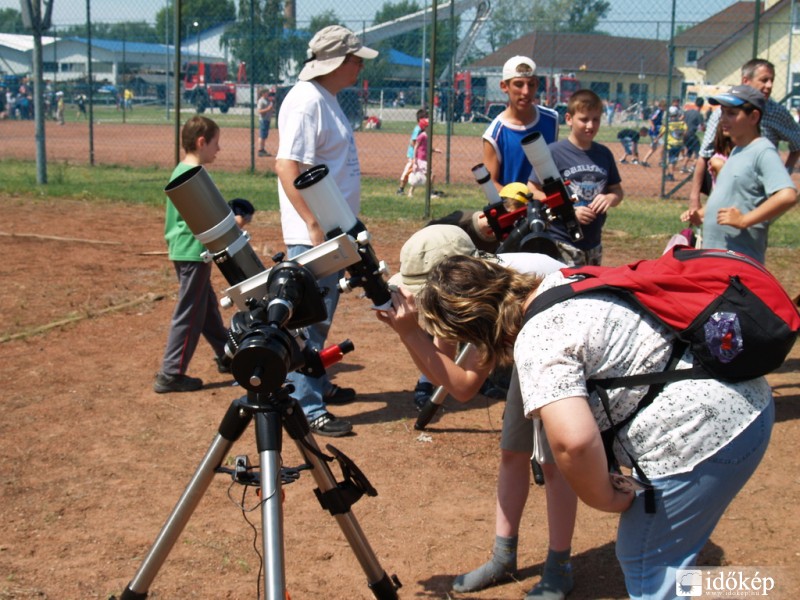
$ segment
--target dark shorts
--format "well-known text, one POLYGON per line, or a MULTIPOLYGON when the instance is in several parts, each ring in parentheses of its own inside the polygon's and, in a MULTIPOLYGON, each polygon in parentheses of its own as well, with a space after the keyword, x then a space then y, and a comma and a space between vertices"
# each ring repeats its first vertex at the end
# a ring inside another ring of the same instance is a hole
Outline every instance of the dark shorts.
POLYGON ((699 151, 701 146, 700 141, 696 135, 693 135, 685 139, 686 155, 688 157, 695 157, 699 156, 699 151))

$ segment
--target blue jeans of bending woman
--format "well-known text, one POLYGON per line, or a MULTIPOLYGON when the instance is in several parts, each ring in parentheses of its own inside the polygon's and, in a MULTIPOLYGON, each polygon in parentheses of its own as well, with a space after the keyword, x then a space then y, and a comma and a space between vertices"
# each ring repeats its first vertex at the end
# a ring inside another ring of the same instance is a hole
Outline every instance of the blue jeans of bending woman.
MULTIPOLYGON (((319 378, 310 377, 293 371, 287 378, 287 382, 291 383, 296 390, 290 395, 297 400, 309 422, 321 416, 327 412, 323 396, 331 385, 327 375, 319 378)), ((338 304, 339 294, 337 285, 342 273, 335 273, 317 281, 319 289, 328 288, 327 294, 323 298, 327 313, 327 319, 306 328, 308 337, 306 344, 319 350, 324 348, 334 313, 338 304)), ((287 249, 287 255, 290 260, 313 247, 305 245, 290 245, 287 249)))
POLYGON ((653 515, 645 512, 643 498, 638 497, 627 511, 621 515, 616 546, 616 554, 624 572, 627 590, 633 600, 661 600, 677 598, 675 584, 676 569, 694 565, 698 554, 705 544, 727 507, 755 471, 767 448, 775 415, 774 402, 770 402, 761 414, 739 435, 716 453, 699 464, 689 472, 652 481, 656 491, 656 511, 653 515))

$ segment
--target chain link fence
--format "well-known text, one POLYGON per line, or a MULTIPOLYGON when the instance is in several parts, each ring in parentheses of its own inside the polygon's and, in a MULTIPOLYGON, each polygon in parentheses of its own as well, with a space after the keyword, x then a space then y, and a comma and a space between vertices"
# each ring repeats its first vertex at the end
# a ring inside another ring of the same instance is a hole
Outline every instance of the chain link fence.
MULTIPOLYGON (((257 156, 258 119, 252 106, 263 86, 276 90, 278 101, 297 77, 312 32, 332 22, 346 24, 382 54, 367 65, 357 86, 343 92, 339 98, 354 126, 366 176, 394 180, 399 177, 418 107, 434 109, 433 145, 443 151, 435 155, 433 167, 438 184, 472 182, 470 167, 482 160, 480 135, 505 103, 498 84, 504 60, 518 53, 534 57, 540 79, 540 102, 564 112, 566 99, 577 88, 589 88, 601 95, 608 109, 596 140, 609 146, 620 159, 625 155, 618 134, 625 129, 648 127, 651 110, 660 103, 691 109, 698 97, 706 97, 720 87, 740 83, 740 66, 754 55, 772 61, 777 71, 772 96, 796 114, 800 99, 800 49, 794 0, 768 4, 712 0, 701 7, 685 3, 662 16, 646 20, 600 20, 593 33, 576 32, 570 19, 527 21, 508 17, 524 3, 507 0, 457 0, 433 13, 431 4, 404 1, 394 4, 358 2, 300 5, 272 0, 212 3, 198 14, 185 10, 177 24, 170 1, 135 21, 104 20, 81 11, 53 26, 42 39, 42 71, 46 84, 43 101, 47 112, 48 159, 118 164, 121 135, 137 139, 136 164, 172 165, 178 125, 195 112, 205 112, 223 126, 226 159, 217 169, 272 171, 275 159, 257 156), (67 103, 63 127, 56 122, 59 91, 67 103)), ((26 122, 31 116, 30 51, 6 34, 0 34, 6 119, 0 156, 16 156, 35 130, 26 122)), ((688 198, 693 160, 680 159, 675 171, 664 164, 663 145, 656 145, 646 167, 641 164, 650 152, 650 138, 644 135, 639 144, 640 164, 620 164, 623 186, 630 201, 640 197, 688 198)), ((277 148, 278 134, 274 122, 266 147, 273 155, 277 148)), ((784 219, 798 219, 795 210, 784 219)))

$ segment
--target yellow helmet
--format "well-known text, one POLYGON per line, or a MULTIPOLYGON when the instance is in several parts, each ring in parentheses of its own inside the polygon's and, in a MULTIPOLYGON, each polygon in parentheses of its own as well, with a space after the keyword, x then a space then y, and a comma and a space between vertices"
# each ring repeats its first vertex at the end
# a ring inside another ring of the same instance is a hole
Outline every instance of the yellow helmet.
POLYGON ((514 182, 506 185, 501 189, 499 194, 501 198, 508 199, 520 202, 527 203, 530 198, 530 192, 527 186, 523 183, 518 182, 514 182))

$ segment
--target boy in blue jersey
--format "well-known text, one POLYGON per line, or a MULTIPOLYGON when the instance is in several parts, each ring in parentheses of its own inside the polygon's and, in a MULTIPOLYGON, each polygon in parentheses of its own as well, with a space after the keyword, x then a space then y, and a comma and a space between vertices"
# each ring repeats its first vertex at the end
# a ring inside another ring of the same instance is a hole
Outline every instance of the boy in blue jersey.
MULTIPOLYGON (((603 113, 602 100, 591 90, 584 89, 575 92, 568 102, 566 121, 571 130, 567 139, 548 145, 554 163, 570 192, 576 198, 575 209, 576 217, 582 228, 583 239, 576 242, 570 236, 565 226, 557 219, 550 224, 549 232, 559 249, 563 262, 572 266, 600 265, 602 257, 601 232, 608 210, 622 202, 623 194, 620 177, 613 154, 607 147, 594 141, 599 129, 603 113)), ((541 200, 545 197, 538 177, 533 172, 530 183, 535 189, 534 198, 541 200)))
MULTIPOLYGON (((496 502, 494 546, 489 560, 471 571, 455 576, 453 590, 460 593, 473 592, 517 578, 517 553, 520 524, 530 488, 531 458, 535 446, 533 421, 508 409, 504 417, 496 502)), ((521 140, 532 132, 539 131, 547 143, 555 142, 558 132, 558 115, 556 111, 535 105, 538 79, 535 75, 535 64, 529 57, 515 56, 504 64, 501 88, 508 96, 508 107, 490 125, 483 137, 484 163, 498 189, 515 182, 528 182, 533 170, 522 149, 521 140)), ((546 490, 548 513, 548 551, 541 579, 525 596, 530 599, 562 600, 571 592, 573 585, 570 555, 577 505, 576 496, 556 470, 550 468, 546 490)), ((542 459, 549 464, 554 461, 542 459)))
POLYGON ((535 75, 536 65, 532 59, 522 56, 514 56, 504 63, 500 88, 508 97, 508 107, 492 121, 483 136, 483 162, 489 172, 498 191, 505 185, 515 182, 527 182, 533 168, 522 151, 521 140, 528 135, 536 131, 541 132, 546 142, 551 143, 558 139, 558 113, 554 110, 535 105, 538 83, 538 79, 535 75))

